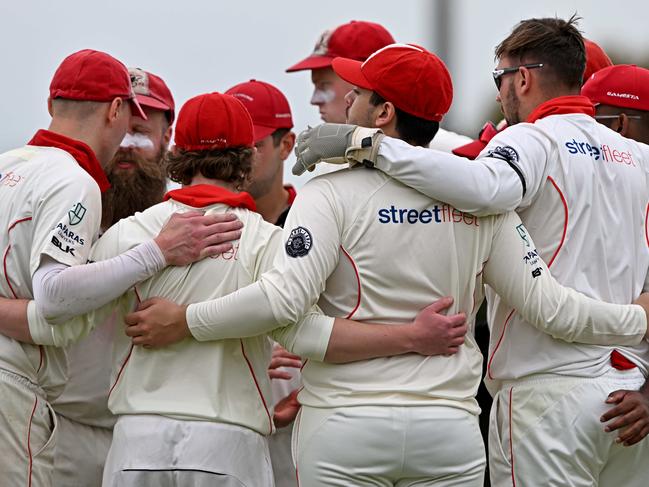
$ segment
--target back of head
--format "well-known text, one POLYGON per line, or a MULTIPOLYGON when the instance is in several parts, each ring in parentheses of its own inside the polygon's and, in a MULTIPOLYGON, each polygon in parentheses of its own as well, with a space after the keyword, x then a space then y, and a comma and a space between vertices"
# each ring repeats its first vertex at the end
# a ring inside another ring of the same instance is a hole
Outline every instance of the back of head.
POLYGON ((272 84, 254 79, 237 85, 224 92, 240 100, 248 111, 252 119, 254 130, 254 142, 256 143, 279 130, 283 131, 290 130, 293 126, 292 114, 288 101, 282 92, 272 84))
POLYGON ((534 18, 521 21, 513 30, 511 34, 496 47, 496 58, 509 58, 518 64, 543 63, 543 68, 538 75, 545 80, 544 88, 550 91, 556 89, 578 90, 581 85, 586 62, 586 56, 583 37, 577 27, 578 18, 574 15, 567 21, 557 18, 534 18))
POLYGON ((395 42, 391 34, 380 24, 364 21, 351 21, 332 29, 323 32, 317 42, 311 55, 287 69, 286 72, 293 72, 305 70, 325 68, 331 66, 333 59, 337 57, 343 57, 356 60, 363 61, 378 49, 395 42))
POLYGON ((72 54, 65 58, 57 69, 50 83, 50 98, 53 102, 53 109, 60 107, 67 115, 72 116, 75 109, 81 110, 81 116, 88 116, 88 111, 120 98, 131 102, 136 114, 146 118, 134 95, 128 70, 121 62, 108 54, 100 51, 85 49, 72 54), (65 100, 69 103, 58 103, 57 100, 65 100))
POLYGON ((186 185, 190 184, 195 175, 201 175, 209 179, 214 179, 230 183, 237 189, 241 188, 246 181, 251 170, 253 153, 254 135, 251 117, 242 103, 233 96, 219 93, 210 93, 197 96, 187 101, 180 110, 176 125, 175 148, 167 155, 167 168, 169 176, 173 181, 186 185))

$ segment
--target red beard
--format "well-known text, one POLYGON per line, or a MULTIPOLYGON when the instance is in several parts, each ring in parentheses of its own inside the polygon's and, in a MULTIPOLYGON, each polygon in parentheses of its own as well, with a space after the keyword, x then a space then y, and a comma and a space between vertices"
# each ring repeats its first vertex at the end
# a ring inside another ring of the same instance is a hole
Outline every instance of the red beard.
POLYGON ((136 150, 120 148, 106 169, 106 174, 112 187, 102 194, 102 228, 107 229, 119 220, 130 216, 137 212, 143 211, 161 201, 166 191, 166 172, 163 166, 163 157, 166 150, 163 145, 153 161, 143 157, 136 150), (132 168, 128 169, 120 168, 118 164, 125 162, 133 164, 132 168))

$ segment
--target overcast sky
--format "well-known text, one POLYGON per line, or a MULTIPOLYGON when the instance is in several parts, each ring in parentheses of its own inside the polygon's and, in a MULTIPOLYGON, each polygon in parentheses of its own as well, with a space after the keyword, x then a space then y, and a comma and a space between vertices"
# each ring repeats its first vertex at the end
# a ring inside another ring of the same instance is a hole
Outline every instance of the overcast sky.
MULTIPOLYGON (((374 21, 383 24, 399 42, 414 42, 440 52, 453 74, 455 90, 453 106, 444 124, 473 136, 495 105, 495 91, 490 73, 493 68, 493 48, 520 19, 538 16, 568 16, 576 10, 583 18, 582 30, 612 53, 621 53, 628 59, 644 63, 649 42, 649 2, 638 0, 612 3, 601 0, 545 0, 538 2, 515 0, 448 0, 448 20, 442 22, 449 36, 448 49, 439 43, 441 0, 329 0, 318 2, 306 0, 241 0, 237 1, 201 0, 103 0, 30 0, 16 1, 4 0, 0 3, 2 75, 0 79, 0 113, 5 121, 0 136, 0 152, 22 144, 39 128, 48 125, 46 105, 49 82, 57 66, 66 55, 85 47, 107 51, 129 66, 138 66, 162 76, 171 88, 178 106, 196 94, 212 91, 224 91, 234 84, 253 78, 271 82, 285 92, 291 104, 297 129, 318 123, 318 111, 309 105, 311 86, 308 72, 285 74, 284 69, 309 54, 321 31, 353 19, 374 21)), ((302 183, 286 176, 298 186, 302 183)))

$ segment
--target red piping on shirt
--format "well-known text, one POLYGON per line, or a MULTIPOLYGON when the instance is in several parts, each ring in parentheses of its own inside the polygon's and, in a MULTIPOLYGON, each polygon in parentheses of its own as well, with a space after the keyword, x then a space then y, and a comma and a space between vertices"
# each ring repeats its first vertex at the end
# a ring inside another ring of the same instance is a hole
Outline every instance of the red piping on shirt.
POLYGON ((510 458, 512 485, 514 487, 516 486, 515 480, 514 469, 514 460, 513 449, 512 436, 513 438, 512 429, 512 408, 513 386, 509 392, 509 422, 510 458))
POLYGON ((505 332, 509 321, 513 315, 516 309, 513 309, 507 317, 503 326, 503 330, 495 348, 490 357, 487 369, 487 372, 490 379, 494 379, 491 373, 491 368, 492 362, 496 353, 499 348, 504 337, 505 332))
POLYGON ((244 347, 243 341, 244 340, 240 339, 241 351, 244 358, 247 364, 258 392, 263 404, 266 413, 269 420, 269 434, 271 434, 273 430, 273 420, 268 408, 267 403, 261 390, 252 366, 246 354, 244 347))
MULTIPOLYGON (((472 315, 475 310, 476 304, 477 304, 475 296, 475 293, 477 289, 477 286, 475 290, 474 288, 473 297, 472 315)), ((475 277, 476 279, 483 273, 484 269, 485 266, 488 261, 487 259, 487 261, 483 262, 481 270, 477 273, 475 277)))
MULTIPOLYGON (((3 258, 3 267, 6 281, 12 293, 14 298, 18 298, 11 284, 7 271, 6 263, 9 251, 11 249, 11 245, 9 244, 6 249, 3 258)), ((32 217, 27 217, 18 220, 14 222, 8 227, 7 232, 8 237, 12 229, 18 224, 27 221, 32 220, 32 217)))
MULTIPOLYGON (((134 346, 132 342, 129 351, 120 369, 114 382, 109 391, 109 398, 118 383, 121 377, 122 373, 126 366, 131 356, 134 346)), ((137 290, 136 286, 133 286, 134 294, 135 292, 137 302, 141 304, 141 298, 137 290)))
POLYGON ((645 235, 647 244, 649 247, 649 230, 648 226, 649 220, 649 203, 647 206, 645 218, 645 235))
POLYGON ((360 279, 357 267, 353 259, 341 244, 340 248, 350 261, 353 267, 356 276, 357 282, 357 302, 355 308, 349 314, 345 319, 350 319, 355 313, 358 309, 360 305, 361 299, 361 286, 360 279))
POLYGON ((568 223, 568 206, 565 198, 561 190, 552 177, 548 176, 547 180, 548 179, 558 192, 564 208, 564 223, 562 236, 559 245, 554 254, 548 263, 548 269, 552 265, 564 243, 567 231, 568 223))
POLYGON ((298 468, 298 460, 299 456, 298 452, 299 450, 298 446, 299 442, 299 429, 301 420, 301 416, 302 410, 298 411, 298 417, 296 418, 295 425, 296 430, 295 435, 296 433, 295 452, 296 457, 295 460, 295 471, 297 487, 300 487, 299 473, 298 468))
POLYGON ((34 415, 38 402, 38 398, 35 394, 35 401, 31 413, 28 426, 27 445, 28 459, 29 463, 28 474, 28 486, 31 487, 32 485, 33 460, 30 442, 31 438, 31 431, 32 423, 34 415))

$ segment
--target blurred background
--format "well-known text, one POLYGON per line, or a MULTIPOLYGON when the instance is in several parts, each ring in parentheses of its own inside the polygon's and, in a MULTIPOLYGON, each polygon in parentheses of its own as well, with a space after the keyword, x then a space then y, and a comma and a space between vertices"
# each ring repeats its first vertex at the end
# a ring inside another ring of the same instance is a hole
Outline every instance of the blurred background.
MULTIPOLYGON (((226 2, 215 0, 114 0, 97 2, 92 0, 25 0, 21 2, 3 1, 0 5, 0 48, 3 69, 0 78, 0 113, 4 120, 0 138, 0 152, 24 144, 38 128, 47 127, 49 119, 46 106, 49 82, 57 66, 66 55, 83 48, 103 49, 130 66, 137 66, 160 75, 172 90, 178 107, 189 98, 203 92, 224 91, 235 84, 253 78, 273 83, 285 93, 292 107, 296 130, 319 123, 317 108, 308 105, 312 90, 309 71, 287 74, 283 70, 310 54, 322 31, 354 19, 378 22, 386 27, 398 42, 417 43, 435 52, 447 63, 454 82, 454 102, 442 125, 446 128, 474 137, 487 119, 500 120, 491 73, 494 66, 494 48, 520 19, 534 17, 560 16, 567 19, 575 11, 584 19, 579 23, 584 35, 600 44, 615 63, 634 63, 649 68, 649 2, 641 0, 610 2, 598 0, 544 0, 538 3, 515 0, 372 0, 282 1, 248 0, 226 2)), ((291 159, 286 164, 286 180, 299 187, 305 180, 290 175, 291 159)))

